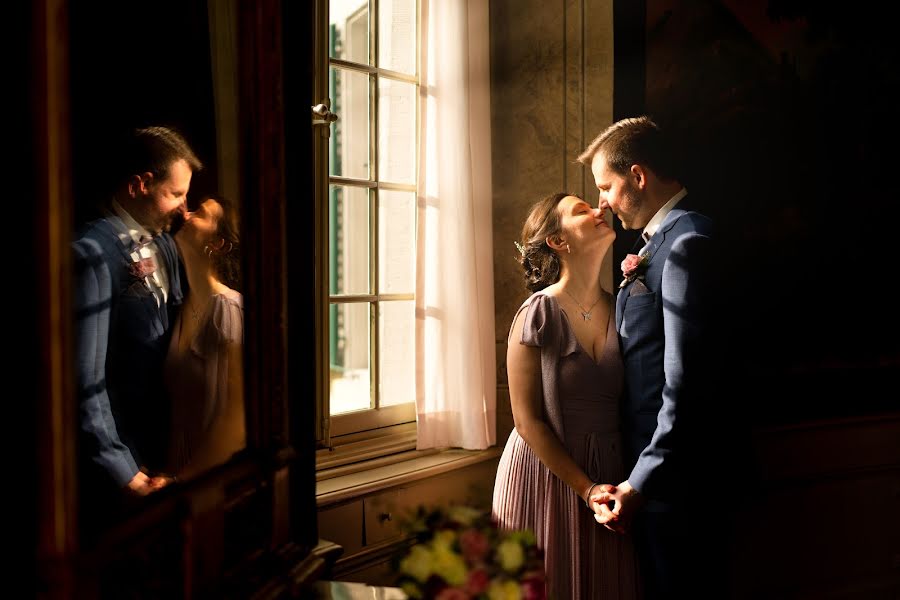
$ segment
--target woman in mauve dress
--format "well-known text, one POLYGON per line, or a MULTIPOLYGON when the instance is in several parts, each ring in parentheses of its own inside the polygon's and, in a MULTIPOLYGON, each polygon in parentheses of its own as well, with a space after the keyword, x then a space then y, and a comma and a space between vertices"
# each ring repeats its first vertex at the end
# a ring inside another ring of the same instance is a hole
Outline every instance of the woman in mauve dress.
POLYGON ((243 336, 243 313, 242 294, 233 289, 239 285, 239 240, 237 215, 228 201, 220 196, 206 196, 195 211, 187 214, 183 225, 174 236, 184 266, 189 288, 174 328, 164 367, 164 378, 172 400, 172 440, 169 456, 170 472, 178 478, 188 479, 226 461, 236 452, 244 448, 246 440, 243 392, 242 352, 243 336))
POLYGON ((548 596, 556 600, 625 599, 637 597, 635 563, 630 539, 596 523, 595 511, 609 511, 609 507, 590 501, 612 487, 596 483, 624 480, 618 399, 623 386, 623 368, 615 329, 613 296, 601 287, 601 267, 616 235, 602 213, 574 194, 556 193, 534 204, 524 224, 519 249, 527 288, 534 293, 517 309, 508 337, 507 366, 510 399, 515 426, 508 439, 498 467, 493 496, 492 513, 502 529, 531 529, 544 552, 548 596))

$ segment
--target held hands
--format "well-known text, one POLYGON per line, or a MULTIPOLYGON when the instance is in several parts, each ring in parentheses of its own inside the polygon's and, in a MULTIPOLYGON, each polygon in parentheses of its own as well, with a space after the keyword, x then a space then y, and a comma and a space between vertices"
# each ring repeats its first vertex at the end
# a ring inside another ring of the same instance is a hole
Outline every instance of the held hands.
POLYGON ((130 481, 126 484, 125 489, 130 495, 137 496, 145 496, 156 490, 151 485, 151 481, 147 474, 139 470, 130 481))
POLYGON ((598 485, 591 490, 587 500, 588 504, 595 513, 594 517, 596 521, 612 531, 623 534, 628 531, 634 514, 643 503, 643 498, 640 493, 631 486, 627 480, 615 487, 608 484, 598 485))
POLYGON ((132 479, 126 485, 124 490, 131 495, 141 497, 146 496, 153 492, 157 491, 170 483, 173 479, 168 477, 158 476, 152 478, 142 471, 138 471, 132 479))
POLYGON ((586 505, 595 512, 595 518, 599 515, 603 514, 607 519, 611 521, 617 518, 612 512, 607 502, 609 497, 616 492, 616 487, 609 484, 600 484, 594 483, 587 491, 584 497, 586 505))

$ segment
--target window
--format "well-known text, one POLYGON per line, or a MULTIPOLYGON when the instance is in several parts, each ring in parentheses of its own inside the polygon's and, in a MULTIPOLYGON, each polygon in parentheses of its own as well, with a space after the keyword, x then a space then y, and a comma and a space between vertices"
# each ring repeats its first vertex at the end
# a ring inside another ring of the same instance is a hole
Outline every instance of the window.
POLYGON ((328 0, 327 19, 319 16, 320 39, 327 42, 327 52, 320 45, 317 66, 317 102, 323 103, 334 116, 318 114, 317 159, 320 182, 317 186, 320 301, 320 393, 325 403, 320 408, 320 444, 331 446, 351 434, 373 435, 389 427, 415 421, 415 342, 416 194, 418 110, 418 0, 328 0))

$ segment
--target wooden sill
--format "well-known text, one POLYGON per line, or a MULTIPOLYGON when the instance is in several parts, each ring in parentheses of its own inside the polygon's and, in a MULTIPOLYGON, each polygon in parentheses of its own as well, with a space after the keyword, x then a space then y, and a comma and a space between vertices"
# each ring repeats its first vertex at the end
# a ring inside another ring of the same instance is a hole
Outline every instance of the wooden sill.
POLYGON ((495 446, 484 450, 447 449, 439 451, 412 451, 404 454, 405 459, 389 464, 378 466, 380 462, 377 458, 371 465, 368 461, 354 464, 355 469, 351 472, 332 477, 324 477, 316 483, 316 500, 319 508, 381 490, 438 475, 499 457, 503 449, 495 446))
POLYGON ((409 452, 415 452, 416 444, 416 430, 406 431, 398 428, 385 435, 372 436, 346 440, 334 447, 318 450, 316 456, 316 477, 317 481, 379 466, 410 459, 409 452))

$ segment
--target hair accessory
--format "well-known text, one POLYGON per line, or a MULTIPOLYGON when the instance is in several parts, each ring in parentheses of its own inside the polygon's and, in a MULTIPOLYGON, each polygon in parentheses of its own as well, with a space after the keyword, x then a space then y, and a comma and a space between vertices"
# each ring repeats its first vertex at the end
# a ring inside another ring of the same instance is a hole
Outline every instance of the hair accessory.
POLYGON ((525 247, 518 242, 519 241, 514 241, 514 243, 517 249, 523 258, 525 257, 526 251, 525 252, 525 247))

